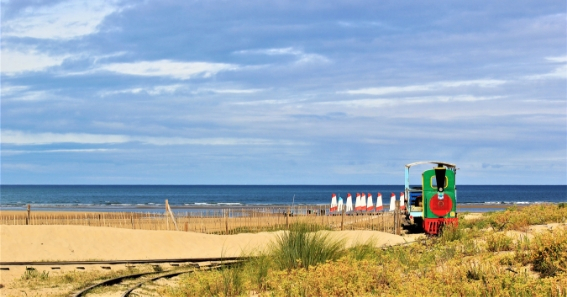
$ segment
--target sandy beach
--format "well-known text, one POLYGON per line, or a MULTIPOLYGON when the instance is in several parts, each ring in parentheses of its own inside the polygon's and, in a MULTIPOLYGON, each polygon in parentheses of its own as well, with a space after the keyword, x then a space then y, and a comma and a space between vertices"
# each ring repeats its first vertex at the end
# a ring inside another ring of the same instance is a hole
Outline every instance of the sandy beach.
MULTIPOLYGON (((276 232, 244 233, 233 235, 218 235, 188 232, 139 230, 103 227, 73 226, 53 226, 49 225, 31 226, 11 226, 1 225, 0 230, 1 245, 0 250, 0 262, 29 262, 65 261, 108 260, 131 260, 193 258, 236 257, 247 255, 256 251, 264 251, 281 231, 276 232)), ((331 233, 334 238, 346 240, 347 247, 357 243, 364 243, 372 239, 376 246, 393 245, 413 241, 414 237, 408 236, 404 237, 388 233, 373 231, 335 231, 331 233)), ((15 277, 19 277, 22 272, 7 271, 1 270, 0 275, 2 284, 8 282, 15 277)))
MULTIPOLYGON (((127 260, 150 259, 187 258, 235 257, 252 252, 264 250, 268 245, 280 232, 243 233, 234 235, 217 235, 187 232, 134 230, 115 228, 75 226, 1 226, 0 234, 2 242, 0 250, 0 262, 29 261, 61 261, 84 260, 127 260)), ((371 238, 376 239, 377 246, 397 244, 405 242, 401 236, 375 231, 336 231, 331 234, 337 238, 346 239, 349 245, 355 242, 364 242, 371 238)))
MULTIPOLYGON (((38 221, 32 220, 30 225, 0 225, 0 260, 5 268, 7 262, 33 262, 126 260, 235 257, 249 255, 255 252, 265 251, 270 245, 283 231, 251 233, 242 233, 231 235, 208 234, 204 232, 194 232, 190 229, 183 232, 173 231, 173 224, 169 230, 152 229, 152 226, 135 225, 133 230, 118 220, 110 227, 91 225, 84 217, 96 217, 102 213, 31 211, 38 221), (59 222, 55 221, 56 225, 46 224, 40 220, 54 216, 60 216, 63 214, 70 219, 79 218, 77 222, 59 222)), ((332 237, 345 241, 348 246, 372 241, 377 247, 400 244, 413 241, 420 235, 409 235, 401 236, 386 232, 363 230, 350 230, 346 231, 332 231, 332 237)), ((346 229, 358 226, 367 228, 374 224, 378 224, 384 219, 379 216, 350 216, 345 219, 346 229)), ((0 283, 4 284, 21 276, 25 268, 12 266, 9 270, 0 270, 0 283)), ((326 224, 340 222, 340 216, 300 216, 290 218, 290 224, 301 218, 309 220, 321 221, 326 224)), ((271 224, 284 223, 284 217, 270 217, 251 218, 252 223, 271 224)), ((209 222, 200 220, 198 224, 221 230, 225 227, 225 221, 211 218, 209 222)), ((25 217, 25 211, 8 211, 2 210, 1 215, 11 217, 15 215, 25 217)), ((229 225, 240 224, 241 218, 235 218, 229 225)), ((101 269, 96 264, 86 269, 101 269)), ((472 218, 481 214, 472 213, 467 215, 472 218)), ((106 224, 110 225, 112 219, 107 219, 106 224)), ((251 226, 245 219, 244 226, 251 226)), ((123 265, 112 269, 124 269, 123 265)), ((485 205, 490 209, 498 208, 485 205)))

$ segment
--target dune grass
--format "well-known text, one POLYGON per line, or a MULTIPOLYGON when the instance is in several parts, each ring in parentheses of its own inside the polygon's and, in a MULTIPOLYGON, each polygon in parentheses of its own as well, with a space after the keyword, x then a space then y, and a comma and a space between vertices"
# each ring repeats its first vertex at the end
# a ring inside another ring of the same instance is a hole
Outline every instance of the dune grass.
POLYGON ((239 290, 208 290, 212 283, 222 287, 222 271, 197 273, 193 276, 182 276, 176 288, 160 288, 158 292, 165 296, 354 296, 567 296, 567 231, 563 228, 541 232, 530 238, 526 236, 517 239, 505 236, 507 230, 527 230, 525 223, 566 223, 567 213, 563 212, 567 208, 556 205, 538 205, 485 215, 471 222, 461 221, 458 227, 448 226, 439 237, 423 239, 412 244, 384 249, 376 248, 372 242, 363 243, 348 249, 322 235, 316 239, 312 233, 306 232, 300 226, 276 240, 271 251, 255 258, 238 269, 239 290), (329 247, 328 258, 321 250, 329 247), (537 218, 528 218, 533 214, 537 218))
MULTIPOLYGON (((547 205, 543 204, 485 214, 479 218, 460 221, 458 226, 446 226, 440 236, 422 239, 407 245, 388 248, 377 248, 374 242, 368 241, 347 249, 341 241, 334 240, 328 232, 320 232, 316 226, 293 224, 289 232, 282 232, 267 253, 257 253, 241 266, 201 272, 179 276, 178 286, 163 286, 156 289, 160 296, 409 296, 567 296, 567 231, 564 225, 536 233, 528 233, 529 225, 553 223, 567 224, 567 207, 563 205, 547 205), (511 238, 508 233, 525 235, 511 238)), ((113 276, 99 272, 77 272, 55 275, 39 272, 26 272, 18 282, 23 287, 35 288, 61 286, 75 289, 86 285, 94 280, 113 276)))
POLYGON ((306 224, 293 224, 288 232, 284 232, 279 235, 272 246, 270 256, 278 268, 290 270, 292 269, 303 268, 309 269, 309 267, 322 263, 338 259, 341 253, 344 249, 344 242, 340 240, 335 240, 330 237, 331 233, 325 232, 310 232, 314 227, 306 224))

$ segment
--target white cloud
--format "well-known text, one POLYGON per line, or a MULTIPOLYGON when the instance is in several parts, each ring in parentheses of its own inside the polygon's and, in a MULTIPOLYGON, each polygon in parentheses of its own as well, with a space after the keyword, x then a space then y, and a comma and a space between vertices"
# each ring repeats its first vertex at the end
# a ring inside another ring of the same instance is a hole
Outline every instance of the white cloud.
POLYGON ((339 93, 344 93, 354 95, 364 94, 367 95, 381 95, 394 93, 411 92, 431 90, 431 86, 427 85, 415 85, 417 86, 395 87, 388 87, 370 88, 366 88, 341 92, 339 93))
POLYGON ((29 37, 43 39, 69 39, 91 34, 96 33, 100 24, 105 17, 120 9, 111 1, 95 1, 83 0, 81 1, 64 1, 52 6, 28 7, 21 13, 14 18, 6 21, 2 25, 2 35, 6 36, 25 37, 29 37))
POLYGON ((270 105, 286 105, 294 103, 298 103, 306 100, 304 99, 278 99, 280 100, 272 99, 267 99, 263 100, 250 101, 242 102, 235 102, 231 104, 234 105, 244 105, 251 106, 270 105))
POLYGON ((93 56, 94 64, 97 64, 99 61, 107 59, 112 58, 123 56, 127 54, 127 52, 125 51, 119 51, 121 52, 117 52, 109 54, 103 55, 99 55, 93 56))
POLYGON ((177 79, 186 80, 195 77, 210 77, 222 71, 238 70, 236 69, 240 68, 236 65, 221 63, 193 62, 179 62, 168 60, 161 60, 157 61, 146 61, 127 63, 116 63, 104 65, 97 69, 105 70, 122 74, 144 76, 160 76, 171 77, 177 79))
POLYGON ((275 55, 301 55, 304 53, 301 51, 297 50, 290 47, 286 48, 274 48, 268 49, 246 50, 238 51, 235 53, 242 54, 254 54, 275 55))
POLYGON ((265 89, 219 89, 205 88, 194 90, 189 90, 188 86, 181 84, 175 84, 171 85, 165 85, 149 87, 137 87, 133 88, 110 91, 106 91, 100 92, 101 97, 118 94, 146 94, 154 96, 165 94, 172 94, 177 92, 182 91, 188 92, 194 94, 209 93, 226 94, 252 94, 260 92, 265 91, 265 89))
POLYGON ((53 95, 45 91, 25 91, 18 94, 13 94, 13 95, 5 97, 1 99, 6 102, 13 101, 40 101, 49 99, 53 99, 53 95))
POLYGON ((5 83, 1 85, 1 96, 4 97, 13 95, 29 89, 29 87, 25 86, 20 86, 10 85, 5 83))
POLYGON ((69 57, 68 55, 56 56, 52 56, 33 50, 27 51, 25 52, 21 51, 7 50, 3 48, 1 52, 1 72, 6 75, 14 75, 22 72, 33 71, 42 71, 50 67, 61 65, 64 60, 69 57))
POLYGON ((124 143, 130 141, 129 137, 121 135, 104 135, 98 134, 76 133, 29 133, 11 130, 2 130, 2 138, 1 140, 3 144, 30 145, 37 145, 59 143, 77 143, 100 144, 124 143))
POLYGON ((268 139, 244 138, 203 138, 197 139, 183 138, 173 137, 175 138, 153 137, 138 137, 137 140, 143 143, 155 145, 204 145, 223 146, 246 145, 293 145, 297 143, 286 141, 276 141, 268 139))
POLYGON ((433 103, 438 102, 475 102, 480 101, 495 100, 503 98, 502 96, 479 96, 462 95, 458 96, 438 96, 416 97, 412 97, 401 99, 369 99, 349 100, 325 102, 319 102, 314 104, 323 105, 335 105, 359 108, 371 108, 387 106, 408 105, 433 103))
POLYGON ((136 136, 101 134, 75 133, 29 133, 20 131, 8 130, 2 130, 2 144, 23 145, 41 145, 61 143, 96 144, 116 144, 136 142, 146 144, 162 146, 165 145, 204 145, 223 146, 246 145, 297 145, 301 143, 291 142, 293 141, 250 138, 194 138, 172 137, 158 137, 136 136))
POLYGON ((306 53, 300 50, 295 49, 291 47, 286 48, 275 48, 267 49, 247 50, 237 51, 236 54, 259 54, 272 56, 285 55, 289 55, 297 57, 296 64, 315 63, 326 63, 331 61, 323 55, 316 54, 306 53))
POLYGON ((392 26, 381 22, 373 21, 339 21, 338 24, 340 27, 349 28, 362 28, 379 27, 383 29, 394 29, 396 28, 392 26))
POLYGON ((407 86, 397 87, 398 86, 390 87, 364 88, 363 89, 351 90, 340 92, 338 93, 343 93, 355 95, 363 94, 368 95, 382 95, 396 93, 402 93, 422 91, 428 91, 445 89, 450 88, 454 88, 468 86, 475 86, 485 88, 490 87, 494 87, 507 83, 503 80, 488 80, 479 80, 457 81, 450 81, 440 82, 428 84, 407 86))
POLYGON ((567 56, 559 56, 557 57, 548 57, 545 59, 552 62, 563 63, 567 63, 567 56))
POLYGON ((105 91, 100 93, 101 97, 118 94, 141 94, 143 93, 154 96, 164 94, 170 94, 174 93, 185 86, 181 84, 174 84, 172 85, 165 85, 150 87, 141 87, 125 89, 112 91, 105 91))
POLYGON ((1 154, 6 155, 13 155, 26 154, 49 153, 96 153, 115 152, 120 150, 114 149, 107 149, 97 148, 95 149, 64 149, 42 150, 2 150, 1 154))
POLYGON ((567 56, 559 56, 557 57, 550 57, 546 58, 546 60, 556 64, 564 64, 557 67, 550 72, 548 73, 542 74, 532 75, 525 77, 528 79, 536 80, 547 79, 567 79, 567 56))
POLYGON ((203 90, 221 94, 251 94, 261 92, 265 90, 263 89, 205 89, 203 90))

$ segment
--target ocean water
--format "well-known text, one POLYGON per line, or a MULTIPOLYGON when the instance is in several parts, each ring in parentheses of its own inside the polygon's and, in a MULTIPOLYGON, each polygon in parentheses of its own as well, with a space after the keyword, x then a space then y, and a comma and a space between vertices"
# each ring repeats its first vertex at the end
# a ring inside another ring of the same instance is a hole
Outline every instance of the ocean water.
MULTIPOLYGON (((30 203, 33 209, 54 210, 113 211, 143 211, 162 210, 166 198, 173 209, 182 209, 218 207, 284 206, 289 205, 322 205, 329 204, 333 193, 346 199, 347 193, 351 193, 354 199, 356 193, 371 193, 375 201, 377 193, 381 193, 385 205, 389 200, 390 194, 394 193, 398 196, 404 189, 403 185, 260 185, 88 185, 1 185, 0 208, 6 210, 24 209, 30 203)), ((459 204, 495 204, 505 206, 513 204, 528 204, 549 202, 554 203, 567 202, 567 186, 563 185, 554 186, 472 185, 460 185, 458 189, 457 199, 459 204)))

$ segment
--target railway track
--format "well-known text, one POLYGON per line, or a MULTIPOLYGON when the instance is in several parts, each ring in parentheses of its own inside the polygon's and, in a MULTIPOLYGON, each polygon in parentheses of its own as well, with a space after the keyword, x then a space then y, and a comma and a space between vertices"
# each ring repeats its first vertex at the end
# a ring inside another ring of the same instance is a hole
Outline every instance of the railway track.
POLYGON ((112 260, 90 261, 53 261, 31 262, 19 261, 21 262, 0 262, 0 266, 46 266, 69 265, 98 265, 133 264, 144 264, 167 263, 195 263, 211 261, 225 261, 242 260, 247 258, 241 257, 224 257, 220 258, 183 258, 161 259, 132 260, 112 260))
POLYGON ((214 258, 213 261, 201 262, 190 262, 190 268, 180 267, 165 271, 156 271, 132 274, 128 274, 98 282, 70 295, 72 297, 77 297, 86 296, 95 289, 105 287, 115 287, 108 290, 112 291, 114 296, 118 296, 118 291, 121 297, 125 297, 130 296, 135 290, 151 284, 160 279, 171 278, 182 274, 191 273, 198 271, 202 271, 226 267, 227 268, 232 266, 241 264, 244 260, 243 258, 227 260, 226 258, 214 258))
POLYGON ((151 284, 157 280, 171 278, 183 274, 232 266, 241 264, 249 258, 244 257, 225 257, 221 258, 189 258, 167 259, 129 260, 95 261, 68 261, 36 262, 0 262, 0 270, 22 269, 29 270, 39 270, 45 268, 58 271, 71 269, 76 271, 98 269, 112 270, 117 266, 125 265, 126 268, 132 268, 138 265, 149 265, 153 266, 154 271, 137 273, 127 272, 126 270, 124 275, 100 281, 69 295, 73 297, 85 296, 94 290, 103 287, 109 288, 113 296, 130 296, 135 290, 151 284))

